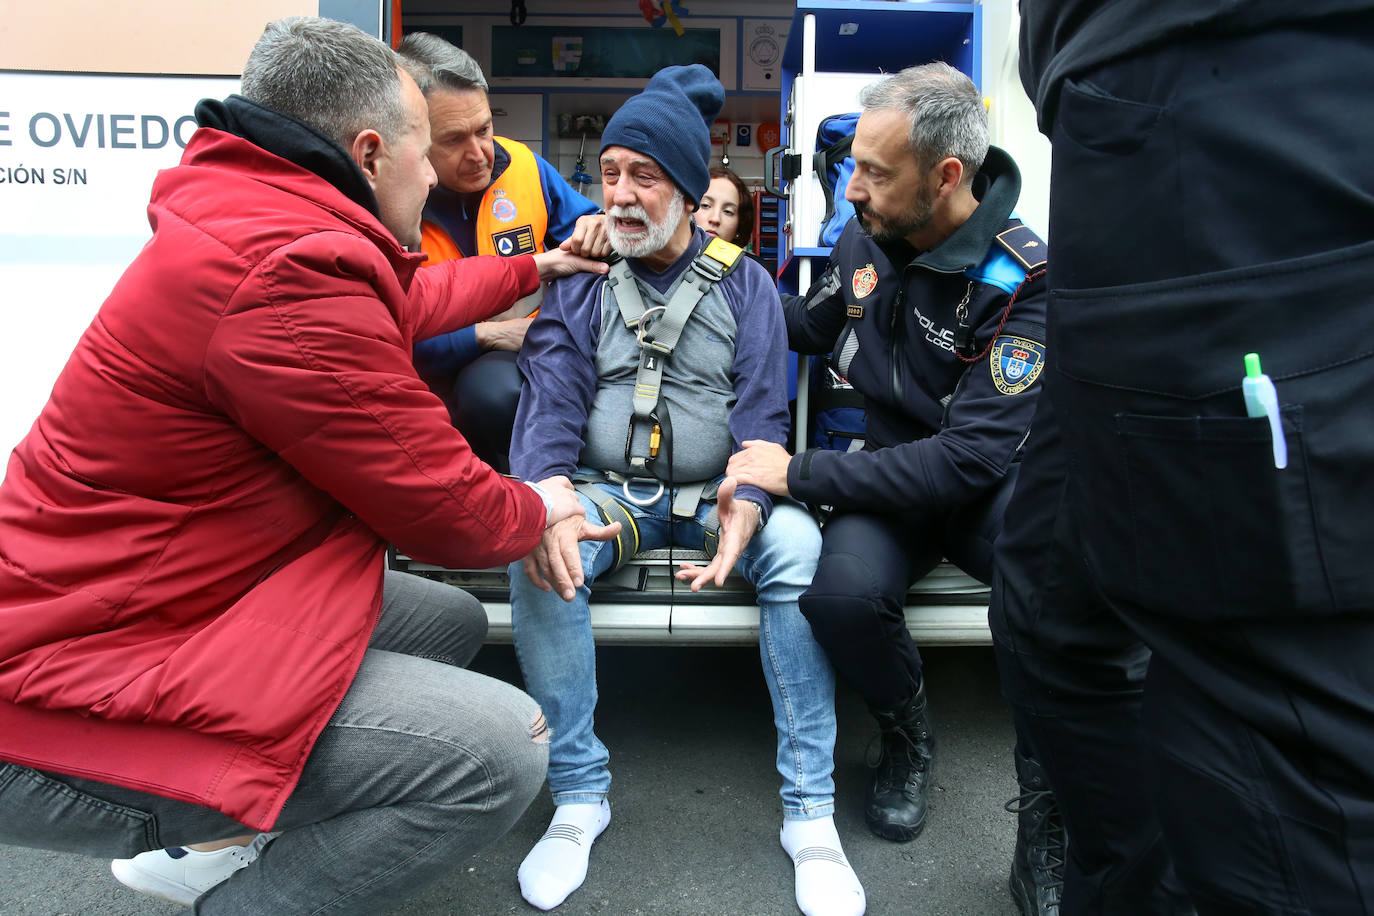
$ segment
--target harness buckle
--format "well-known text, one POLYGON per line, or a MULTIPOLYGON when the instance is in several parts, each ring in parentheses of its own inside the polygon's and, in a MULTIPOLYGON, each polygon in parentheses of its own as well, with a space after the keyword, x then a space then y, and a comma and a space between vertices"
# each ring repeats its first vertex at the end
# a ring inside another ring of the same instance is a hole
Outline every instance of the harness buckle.
POLYGON ((646 418, 632 413, 628 422, 624 453, 626 465, 637 470, 649 471, 659 456, 663 442, 663 429, 657 411, 651 411, 646 418), (650 423, 648 449, 648 457, 637 457, 632 454, 634 435, 639 421, 650 423))
POLYGON ((720 238, 712 238, 692 263, 692 267, 712 283, 718 282, 731 272, 742 253, 742 249, 720 238))
POLYGON ((711 258, 700 256, 691 263, 694 269, 711 283, 719 282, 726 274, 725 266, 711 258))
POLYGON ((655 319, 663 316, 667 310, 666 306, 655 306, 644 311, 635 321, 636 341, 642 349, 652 348, 666 354, 671 353, 669 348, 655 342, 651 335, 651 330, 655 319))

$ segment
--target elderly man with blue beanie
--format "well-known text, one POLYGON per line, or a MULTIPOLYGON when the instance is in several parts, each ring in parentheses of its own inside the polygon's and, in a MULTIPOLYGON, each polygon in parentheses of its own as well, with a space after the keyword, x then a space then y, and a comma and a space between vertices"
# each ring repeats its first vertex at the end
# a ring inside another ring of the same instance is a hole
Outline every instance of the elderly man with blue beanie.
POLYGON ((724 477, 727 460, 750 441, 784 442, 788 425, 786 339, 779 297, 768 273, 734 247, 697 229, 690 215, 709 184, 709 127, 723 104, 723 89, 707 67, 694 65, 663 69, 615 114, 603 134, 599 158, 609 239, 622 260, 606 277, 553 282, 518 360, 525 379, 511 450, 512 471, 544 488, 575 488, 590 517, 622 525, 617 541, 577 543, 577 524, 552 526, 532 556, 510 568, 514 640, 527 689, 545 711, 551 730, 549 782, 556 810, 548 830, 520 865, 519 882, 524 899, 544 910, 560 905, 586 878, 591 846, 610 821, 608 751, 594 733, 595 651, 588 610, 589 583, 638 550, 674 545, 716 551, 705 567, 685 562, 676 576, 696 590, 737 570, 758 590, 762 666, 774 709, 783 814, 781 845, 793 861, 797 905, 809 916, 856 916, 865 910, 864 891, 844 855, 833 821, 834 674, 797 604, 812 579, 820 546, 819 530, 802 506, 724 477))

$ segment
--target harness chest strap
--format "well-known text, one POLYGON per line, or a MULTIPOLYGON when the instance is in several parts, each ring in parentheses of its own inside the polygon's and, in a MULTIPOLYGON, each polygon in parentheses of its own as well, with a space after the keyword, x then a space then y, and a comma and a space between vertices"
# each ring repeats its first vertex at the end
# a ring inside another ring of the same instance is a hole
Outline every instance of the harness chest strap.
MULTIPOLYGON (((631 454, 631 442, 637 421, 651 422, 655 428, 660 427, 658 412, 664 365, 669 360, 694 309, 711 288, 731 273, 738 263, 743 249, 721 239, 712 239, 693 261, 665 305, 646 309, 637 281, 624 259, 613 264, 607 278, 607 286, 613 293, 626 328, 635 333, 640 347, 640 357, 632 404, 633 414, 627 435, 626 462, 638 470, 648 471, 658 452, 651 441, 651 455, 643 456, 631 454)), ((670 427, 665 422, 661 434, 666 441, 671 435, 670 427)))
MULTIPOLYGON (((713 238, 692 262, 665 305, 646 309, 637 280, 624 259, 613 264, 606 280, 608 289, 613 293, 625 327, 635 333, 640 351, 631 415, 627 431, 625 461, 630 467, 649 475, 662 445, 671 456, 671 426, 665 408, 661 427, 659 413, 664 365, 671 358, 692 312, 713 286, 730 274, 737 265, 743 249, 723 240, 713 238), (632 454, 634 435, 637 422, 652 423, 648 455, 632 454)), ((693 518, 701 501, 714 499, 715 483, 702 481, 678 486, 671 511, 675 517, 693 518)), ((606 521, 622 521, 622 533, 636 528, 625 507, 596 493, 583 479, 574 484, 598 504, 606 521)), ((713 506, 706 536, 707 551, 713 555, 718 536, 718 520, 713 506)), ((617 539, 615 568, 619 568, 636 551, 617 539)), ((605 478, 620 484, 628 502, 640 502, 629 492, 630 480, 608 471, 605 478)), ((635 529, 633 547, 637 550, 638 534, 635 529)))

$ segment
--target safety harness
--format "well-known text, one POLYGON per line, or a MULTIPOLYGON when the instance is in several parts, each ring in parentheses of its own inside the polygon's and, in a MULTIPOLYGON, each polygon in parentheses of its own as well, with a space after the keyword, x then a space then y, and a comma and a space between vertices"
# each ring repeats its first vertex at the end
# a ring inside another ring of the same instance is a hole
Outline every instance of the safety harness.
MULTIPOLYGON (((665 305, 646 308, 637 281, 623 258, 612 264, 605 287, 613 294, 626 328, 635 334, 639 349, 639 362, 624 450, 625 463, 637 473, 630 477, 606 470, 595 477, 575 476, 574 486, 598 505, 604 522, 620 521, 622 529, 614 544, 615 558, 611 573, 619 569, 639 550, 639 533, 631 513, 617 499, 609 498, 592 484, 609 482, 619 484, 626 500, 639 506, 651 505, 662 496, 665 484, 672 489, 672 426, 667 403, 661 399, 663 373, 696 306, 714 286, 730 274, 738 263, 742 248, 714 237, 693 261, 665 305), (633 495, 630 487, 643 482, 657 488, 648 498, 633 495), (649 435, 638 437, 640 445, 636 447, 636 432, 643 428, 649 435), (659 457, 666 455, 667 460, 660 466, 659 457)), ((715 501, 717 483, 711 480, 679 485, 670 510, 675 517, 694 518, 701 501, 715 501)), ((705 549, 709 557, 717 552, 719 523, 714 504, 706 521, 705 549)))

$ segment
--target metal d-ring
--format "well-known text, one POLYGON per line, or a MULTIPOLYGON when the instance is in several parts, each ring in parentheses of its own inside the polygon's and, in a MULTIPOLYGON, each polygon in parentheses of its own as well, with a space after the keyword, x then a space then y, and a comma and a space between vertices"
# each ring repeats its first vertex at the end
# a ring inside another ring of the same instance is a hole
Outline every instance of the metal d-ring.
POLYGON ((651 497, 646 500, 641 500, 630 493, 630 484, 635 480, 644 478, 626 478, 622 484, 622 492, 627 500, 636 505, 647 508, 657 502, 662 496, 664 492, 664 485, 662 481, 656 481, 658 488, 656 493, 651 497))
POLYGON ((636 337, 638 345, 642 347, 646 346, 645 339, 645 335, 649 329, 649 319, 657 313, 661 312, 666 314, 666 306, 655 306, 645 310, 638 319, 637 326, 636 337))

